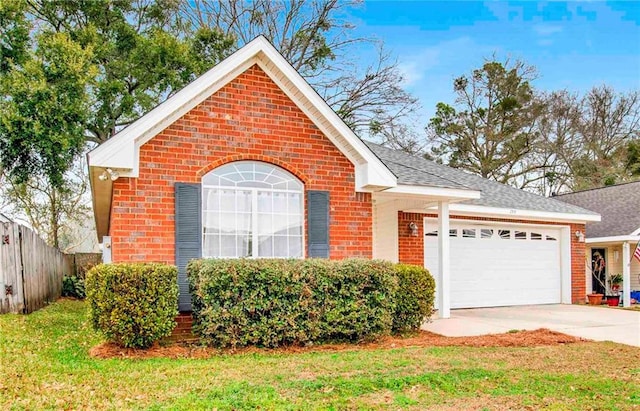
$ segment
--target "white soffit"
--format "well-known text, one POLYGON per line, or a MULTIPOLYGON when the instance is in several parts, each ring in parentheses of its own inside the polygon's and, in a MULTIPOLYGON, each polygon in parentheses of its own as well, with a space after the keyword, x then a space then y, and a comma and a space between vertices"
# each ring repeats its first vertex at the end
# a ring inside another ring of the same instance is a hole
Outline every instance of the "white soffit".
POLYGON ((605 243, 610 242, 615 243, 624 242, 628 242, 636 244, 640 239, 637 235, 625 235, 621 236, 600 237, 596 238, 586 238, 585 243, 605 243))
POLYGON ((401 184, 401 185, 383 190, 378 194, 404 196, 426 196, 430 197, 454 200, 460 200, 479 199, 481 196, 481 191, 471 189, 449 188, 428 186, 406 185, 401 184))
POLYGON ((100 167, 118 169, 122 176, 138 177, 139 148, 145 143, 253 65, 258 64, 272 79, 299 107, 330 140, 356 167, 356 190, 368 187, 396 187, 397 178, 366 146, 289 63, 276 50, 265 37, 259 36, 198 78, 161 104, 88 154, 90 167, 100 167))
POLYGON ((517 209, 490 207, 466 204, 451 204, 450 208, 450 212, 455 212, 456 214, 465 215, 491 217, 517 219, 528 219, 544 221, 578 222, 601 221, 600 215, 586 214, 577 214, 542 211, 537 210, 517 209))

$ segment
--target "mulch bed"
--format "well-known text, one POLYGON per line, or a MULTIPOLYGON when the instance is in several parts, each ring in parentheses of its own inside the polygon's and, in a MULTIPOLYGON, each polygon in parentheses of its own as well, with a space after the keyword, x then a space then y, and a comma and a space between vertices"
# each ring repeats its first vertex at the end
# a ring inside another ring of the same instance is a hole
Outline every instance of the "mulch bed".
POLYGON ((148 349, 140 349, 122 348, 110 343, 103 343, 90 349, 90 355, 95 358, 207 358, 218 355, 231 354, 260 353, 268 354, 273 353, 337 352, 344 351, 390 349, 412 347, 433 347, 452 346, 475 347, 526 347, 549 346, 584 342, 589 340, 571 336, 546 329, 539 329, 532 331, 522 331, 470 337, 448 337, 424 331, 408 336, 393 336, 383 338, 375 342, 356 344, 327 344, 311 346, 292 346, 273 349, 250 347, 234 349, 219 349, 194 345, 182 345, 176 344, 167 346, 155 345, 148 349))

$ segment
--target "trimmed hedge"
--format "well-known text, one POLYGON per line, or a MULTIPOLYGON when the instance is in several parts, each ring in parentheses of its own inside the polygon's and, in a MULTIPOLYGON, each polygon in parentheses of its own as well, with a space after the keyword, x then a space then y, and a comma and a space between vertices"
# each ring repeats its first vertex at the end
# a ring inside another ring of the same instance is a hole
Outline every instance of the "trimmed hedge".
MULTIPOLYGON (((191 261, 187 268, 193 300, 194 331, 205 343, 221 347, 233 347, 251 345, 271 347, 295 344, 309 344, 339 341, 357 342, 391 334, 396 326, 404 331, 416 324, 415 317, 424 315, 424 310, 414 314, 403 314, 401 322, 393 321, 398 311, 424 306, 420 304, 403 304, 400 309, 396 302, 398 296, 412 295, 410 292, 399 292, 399 278, 394 265, 385 261, 353 259, 334 261, 322 259, 287 260, 279 259, 204 259, 191 261)), ((423 283, 410 276, 411 280, 401 279, 401 284, 423 283)), ((433 301, 433 290, 427 301, 433 301)), ((413 275, 426 274, 426 269, 413 275)))
POLYGON ((177 267, 156 263, 119 263, 117 264, 99 264, 86 273, 85 285, 90 317, 94 329, 103 333, 107 339, 123 347, 147 348, 160 338, 170 335, 176 324, 174 319, 178 314, 177 267))
POLYGON ((399 285, 396 297, 396 307, 393 319, 393 330, 400 333, 417 330, 426 319, 430 318, 433 311, 434 300, 435 296, 435 281, 429 272, 424 268, 419 266, 403 264, 395 264, 395 270, 399 285))

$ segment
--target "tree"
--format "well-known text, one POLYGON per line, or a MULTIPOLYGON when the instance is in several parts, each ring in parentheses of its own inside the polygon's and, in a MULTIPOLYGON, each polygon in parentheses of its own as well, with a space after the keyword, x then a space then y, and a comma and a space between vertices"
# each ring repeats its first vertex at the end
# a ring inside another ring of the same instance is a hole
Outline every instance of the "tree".
POLYGON ((64 251, 68 251, 86 240, 90 234, 93 238, 93 233, 83 228, 91 218, 90 213, 89 183, 86 173, 86 163, 78 162, 64 175, 63 184, 54 186, 45 176, 30 177, 27 181, 17 183, 6 175, 0 176, 1 186, 0 198, 4 198, 3 210, 15 218, 26 221, 47 243, 64 251))
POLYGON ((617 93, 611 87, 605 86, 593 87, 582 101, 583 110, 578 130, 581 136, 581 145, 580 155, 573 159, 571 164, 575 179, 572 189, 582 189, 614 184, 630 180, 632 176, 634 148, 640 138, 640 93, 636 91, 625 93, 617 93))
POLYGON ((219 28, 226 37, 234 37, 237 48, 261 34, 265 35, 294 68, 299 71, 332 108, 355 130, 378 138, 393 145, 397 136, 409 137, 402 129, 405 122, 418 108, 418 101, 402 88, 403 80, 397 64, 379 44, 371 39, 350 36, 354 25, 348 21, 346 11, 360 3, 359 1, 315 0, 298 0, 284 1, 262 0, 251 1, 235 0, 220 2, 196 1, 182 3, 180 18, 187 37, 195 30, 219 28), (358 58, 359 48, 378 45, 378 59, 373 63, 363 68, 358 58))
POLYGON ((84 125, 87 131, 87 140, 98 144, 104 142, 119 130, 150 110, 216 63, 227 54, 233 42, 218 31, 202 28, 188 38, 181 36, 175 20, 180 1, 174 0, 114 0, 75 2, 53 2, 46 0, 29 0, 28 15, 36 24, 34 30, 67 34, 72 40, 82 47, 92 49, 92 63, 98 68, 89 89, 91 101, 90 115, 84 125))
POLYGON ((125 0, 74 2, 52 2, 44 0, 7 0, 0 5, 0 22, 9 29, 0 33, 0 45, 3 55, 0 71, 0 156, 2 165, 19 184, 30 176, 47 175, 52 185, 62 185, 61 177, 70 166, 73 159, 86 148, 85 142, 101 144, 122 128, 150 110, 225 56, 232 42, 214 30, 201 29, 187 39, 180 37, 174 26, 178 2, 171 0, 143 0, 132 2, 125 0))
POLYGON ((537 123, 543 111, 544 103, 537 99, 530 83, 535 77, 535 69, 520 61, 502 63, 493 59, 471 73, 454 79, 453 87, 457 97, 453 106, 442 102, 437 104, 436 113, 427 127, 428 140, 431 145, 432 155, 439 158, 453 167, 464 169, 490 179, 522 188, 527 187, 532 181, 529 175, 534 174, 534 179, 540 179, 539 175, 544 166, 532 160, 539 147, 539 136, 536 130, 537 123))
POLYGON ((67 34, 44 32, 34 37, 38 45, 29 55, 20 57, 20 66, 13 65, 0 76, 0 160, 2 167, 16 183, 24 183, 32 176, 45 176, 51 185, 62 186, 64 173, 72 164, 84 145, 85 123, 89 104, 86 86, 95 72, 92 62, 92 47, 84 48, 70 39, 67 34))
POLYGON ((637 177, 637 163, 640 132, 640 100, 638 92, 617 93, 608 86, 595 87, 583 96, 565 91, 555 92, 545 95, 546 109, 539 127, 545 150, 551 154, 551 161, 548 165, 555 181, 550 187, 550 192, 572 191, 597 187, 628 181, 637 177))
POLYGON ((627 152, 625 168, 632 177, 633 178, 640 178, 640 139, 636 139, 629 142, 627 146, 627 152))
POLYGON ((180 36, 175 24, 178 0, 121 0, 52 2, 45 0, 6 0, 0 3, 0 49, 3 53, 0 66, 0 163, 9 191, 9 197, 25 208, 29 222, 54 245, 60 245, 65 232, 62 228, 66 221, 74 221, 70 213, 77 212, 80 219, 88 198, 74 195, 77 182, 70 178, 70 170, 90 144, 102 143, 185 85, 225 56, 233 42, 216 30, 200 29, 187 38, 180 36))
POLYGON ((0 75, 10 70, 11 66, 15 64, 20 65, 25 61, 28 55, 29 34, 30 26, 25 15, 25 3, 13 0, 6 0, 0 4, 0 27, 2 27, 0 34, 0 75))
POLYGON ((582 116, 582 98, 576 93, 571 93, 565 90, 541 94, 540 98, 545 102, 544 111, 538 124, 541 141, 541 147, 537 161, 545 166, 542 172, 542 178, 537 185, 535 191, 540 194, 549 196, 555 193, 571 190, 574 180, 574 172, 573 168, 575 156, 582 152, 582 137, 578 131, 582 116))

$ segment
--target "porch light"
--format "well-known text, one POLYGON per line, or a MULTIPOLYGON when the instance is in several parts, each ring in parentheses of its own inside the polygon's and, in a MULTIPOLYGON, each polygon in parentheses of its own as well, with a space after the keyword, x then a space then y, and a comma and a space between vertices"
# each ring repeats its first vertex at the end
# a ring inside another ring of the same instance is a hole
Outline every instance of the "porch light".
POLYGON ((578 229, 575 233, 575 235, 579 242, 584 242, 585 240, 584 234, 579 230, 578 229))
POLYGON ((119 173, 109 168, 106 168, 98 178, 102 181, 107 181, 109 178, 112 182, 113 181, 117 180, 119 177, 119 173))
POLYGON ((418 234, 418 225, 414 222, 410 222, 408 226, 411 236, 417 236, 418 234))

